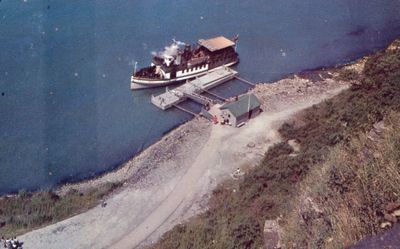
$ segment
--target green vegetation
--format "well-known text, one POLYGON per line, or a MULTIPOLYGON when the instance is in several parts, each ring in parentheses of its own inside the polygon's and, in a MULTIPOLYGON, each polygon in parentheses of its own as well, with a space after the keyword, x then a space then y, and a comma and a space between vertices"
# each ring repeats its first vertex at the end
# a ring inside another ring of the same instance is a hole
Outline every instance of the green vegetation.
POLYGON ((398 125, 400 121, 400 113, 390 113, 385 119, 385 126, 381 129, 374 129, 366 134, 361 134, 350 141, 336 146, 331 150, 326 161, 319 167, 314 167, 300 185, 301 192, 294 202, 296 207, 289 214, 284 225, 285 233, 285 244, 290 248, 340 248, 344 248, 353 244, 368 234, 375 234, 381 230, 380 224, 386 221, 385 216, 389 214, 386 209, 389 203, 395 203, 399 201, 400 189, 400 129, 398 125), (314 203, 318 208, 320 213, 318 217, 309 219, 305 222, 303 217, 299 214, 298 209, 304 201, 305 196, 312 199, 314 203))
POLYGON ((60 196, 51 191, 29 192, 22 192, 14 196, 0 198, 0 236, 10 237, 18 235, 33 229, 41 227, 67 218, 87 210, 99 204, 102 198, 121 185, 120 184, 110 183, 95 189, 89 190, 82 193, 75 190, 71 190, 67 194, 60 196))
MULTIPOLYGON (((284 142, 277 144, 268 150, 262 163, 237 182, 229 181, 217 188, 210 200, 208 211, 194 218, 190 222, 177 226, 165 234, 153 248, 260 248, 262 244, 262 230, 265 219, 274 219, 281 215, 293 218, 294 223, 286 222, 285 230, 288 234, 286 242, 294 248, 323 248, 331 235, 343 234, 338 243, 346 243, 353 242, 365 235, 375 233, 378 228, 378 215, 374 215, 383 204, 397 198, 389 191, 398 191, 397 181, 388 180, 385 184, 384 179, 389 173, 396 177, 400 169, 395 157, 399 148, 396 141, 385 148, 384 160, 380 162, 365 162, 360 166, 361 162, 354 159, 352 164, 345 155, 352 155, 353 151, 360 152, 361 147, 353 147, 360 137, 371 129, 375 123, 382 120, 394 111, 400 111, 400 40, 394 42, 390 49, 375 54, 367 60, 363 73, 358 76, 360 80, 349 89, 331 99, 310 108, 303 113, 302 122, 285 123, 280 130, 284 142), (314 224, 320 231, 309 231, 292 212, 297 208, 298 187, 308 182, 324 181, 325 185, 315 185, 315 189, 324 189, 320 193, 321 203, 327 202, 333 194, 336 198, 330 209, 326 211, 324 218, 318 220, 319 224, 314 224), (286 144, 289 139, 296 139, 302 146, 296 157, 291 155, 292 149, 286 144), (333 167, 328 167, 325 178, 309 178, 320 176, 315 171, 330 163, 333 167), (355 229, 350 240, 346 241, 344 237, 350 228, 360 225, 360 229, 355 229), (349 209, 354 203, 349 201, 356 199, 360 201, 353 211, 349 209), (352 215, 358 216, 359 221, 347 220, 352 215), (335 207, 342 207, 343 211, 336 213, 335 207), (381 172, 388 164, 392 166, 381 172), (379 174, 375 179, 370 177, 379 174), (331 187, 333 192, 326 190, 331 187)), ((354 73, 343 71, 341 77, 354 79, 354 73)))

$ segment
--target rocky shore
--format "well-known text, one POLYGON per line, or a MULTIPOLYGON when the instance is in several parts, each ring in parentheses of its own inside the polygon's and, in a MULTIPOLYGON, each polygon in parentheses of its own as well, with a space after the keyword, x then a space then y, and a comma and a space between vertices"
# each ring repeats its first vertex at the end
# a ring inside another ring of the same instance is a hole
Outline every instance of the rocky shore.
POLYGON ((295 74, 291 76, 275 82, 268 82, 263 84, 259 84, 252 90, 263 103, 262 109, 264 110, 273 111, 285 109, 286 107, 291 106, 309 101, 331 90, 348 86, 352 81, 341 79, 341 71, 350 70, 358 74, 363 70, 366 58, 362 58, 354 63, 335 68, 327 68, 304 71, 298 74, 295 74))
MULTIPOLYGON (((219 125, 215 125, 203 118, 197 117, 183 124, 171 131, 155 143, 116 169, 92 179, 60 186, 50 191, 63 198, 68 197, 72 192, 81 196, 92 195, 99 189, 104 189, 108 186, 114 186, 105 196, 101 194, 97 202, 103 204, 88 211, 95 203, 88 204, 86 208, 79 210, 73 210, 69 216, 77 215, 75 213, 86 212, 61 222, 52 220, 57 223, 38 230, 38 234, 47 234, 48 240, 60 240, 53 238, 53 231, 57 230, 59 226, 66 227, 62 224, 78 220, 79 226, 82 232, 86 232, 87 220, 80 217, 92 217, 104 212, 101 208, 108 207, 112 208, 112 203, 117 199, 122 198, 121 202, 139 209, 130 221, 126 220, 126 230, 132 230, 132 223, 138 223, 149 214, 144 200, 154 195, 156 201, 149 206, 154 206, 157 201, 161 202, 185 174, 199 153, 206 146, 219 147, 209 151, 215 154, 215 150, 219 150, 227 137, 238 137, 230 140, 234 143, 240 143, 246 140, 245 149, 238 147, 226 148, 226 153, 212 156, 208 163, 208 175, 202 175, 203 187, 197 186, 193 191, 197 197, 186 201, 184 206, 180 207, 179 215, 172 216, 146 243, 153 241, 170 227, 187 219, 203 210, 214 187, 239 167, 244 170, 260 161, 268 147, 280 140, 277 130, 280 122, 273 121, 289 118, 298 111, 308 107, 334 95, 345 89, 354 81, 343 78, 343 72, 347 70, 357 75, 362 71, 365 62, 364 58, 356 62, 348 65, 335 68, 311 70, 292 75, 276 82, 259 83, 251 90, 261 101, 264 113, 260 119, 253 124, 254 128, 227 129, 223 127, 216 129, 219 125), (224 167, 214 169, 212 165, 223 159, 224 167), (257 139, 266 129, 268 130, 267 138, 257 139), (210 143, 215 137, 219 137, 217 143, 210 143), (272 128, 264 128, 265 124, 272 128), (139 204, 142 197, 144 202, 139 204)), ((34 234, 29 233, 24 238, 34 239, 34 234)), ((106 221, 99 221, 99 226, 107 226, 106 221)), ((129 207, 118 207, 121 216, 124 209, 129 207)), ((65 232, 68 237, 75 234, 65 232)), ((121 231, 115 231, 116 238, 121 231)), ((207 164, 205 161, 198 164, 207 164)))
POLYGON ((39 247, 44 243, 51 245, 55 243, 61 248, 69 248, 63 241, 68 241, 78 248, 102 248, 115 240, 121 248, 129 248, 135 245, 152 243, 174 226, 207 209, 207 202, 214 188, 223 181, 230 178, 235 171, 245 172, 259 163, 270 146, 280 141, 278 130, 281 124, 298 112, 338 93, 349 86, 350 81, 340 80, 340 69, 312 71, 287 78, 274 83, 258 84, 251 90, 261 100, 264 113, 239 129, 210 123, 207 119, 198 117, 176 128, 154 144, 116 170, 87 181, 64 185, 55 190, 60 197, 72 191, 83 193, 111 183, 122 183, 122 187, 113 192, 103 201, 105 205, 99 205, 85 212, 49 226, 25 234, 20 238, 32 247, 39 247), (82 241, 81 234, 85 234, 86 240, 82 241))
MULTIPOLYGON (((158 141, 127 162, 123 164, 115 170, 95 178, 75 183, 70 183, 59 187, 55 190, 58 194, 63 195, 72 190, 76 190, 83 193, 89 189, 95 188, 108 183, 124 183, 124 185, 137 182, 141 178, 148 174, 157 165, 172 158, 177 156, 176 153, 180 144, 184 143, 194 146, 208 139, 211 129, 210 130, 211 123, 205 119, 196 117, 173 130, 158 141), (192 141, 192 143, 186 143, 188 141, 192 141)), ((275 82, 258 83, 251 91, 262 101, 262 110, 272 112, 283 110, 289 106, 304 104, 330 91, 347 87, 350 82, 339 79, 339 73, 340 69, 348 69, 357 72, 361 72, 365 62, 364 58, 356 62, 340 68, 322 69, 306 71, 275 82)), ((192 148, 187 148, 188 152, 192 148)))
MULTIPOLYGON (((162 162, 169 161, 172 157, 176 157, 179 145, 183 143, 194 147, 202 143, 208 139, 211 131, 210 126, 212 125, 208 120, 197 117, 174 129, 158 141, 116 169, 92 179, 74 183, 69 183, 56 188, 55 192, 60 195, 64 195, 70 191, 78 191, 82 193, 109 183, 123 183, 124 186, 135 183, 145 176, 162 162)), ((340 79, 340 70, 352 70, 360 74, 367 58, 363 58, 354 63, 337 68, 321 69, 305 71, 274 82, 259 83, 251 90, 261 101, 263 111, 274 112, 283 110, 289 106, 304 104, 326 93, 335 89, 345 89, 351 82, 340 79)), ((191 152, 191 147, 186 149, 191 152)), ((185 150, 180 153, 185 154, 185 150)))
POLYGON ((158 141, 127 162, 122 165, 117 169, 92 179, 83 181, 82 182, 72 183, 61 186, 55 190, 58 195, 65 195, 68 191, 75 190, 80 192, 84 192, 90 189, 96 188, 104 184, 113 183, 133 184, 139 181, 139 179, 143 178, 160 163, 170 161, 173 157, 176 161, 180 155, 181 157, 186 151, 180 151, 183 143, 186 145, 185 150, 191 150, 199 144, 207 140, 210 134, 210 122, 202 118, 196 118, 185 123, 173 130, 158 141))

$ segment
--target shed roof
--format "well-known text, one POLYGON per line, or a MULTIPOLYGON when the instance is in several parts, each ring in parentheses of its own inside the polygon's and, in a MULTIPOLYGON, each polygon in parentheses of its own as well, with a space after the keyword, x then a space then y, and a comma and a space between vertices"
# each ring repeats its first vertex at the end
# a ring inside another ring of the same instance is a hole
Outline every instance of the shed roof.
POLYGON ((237 101, 233 102, 227 103, 221 106, 220 109, 227 109, 236 117, 238 117, 246 113, 250 110, 252 110, 258 107, 260 107, 261 104, 257 97, 253 94, 248 94, 240 97, 237 101))
POLYGON ((205 39, 200 39, 198 42, 199 45, 203 46, 212 52, 223 49, 229 47, 234 46, 235 44, 234 42, 230 40, 223 36, 219 36, 214 38, 203 40, 205 39))

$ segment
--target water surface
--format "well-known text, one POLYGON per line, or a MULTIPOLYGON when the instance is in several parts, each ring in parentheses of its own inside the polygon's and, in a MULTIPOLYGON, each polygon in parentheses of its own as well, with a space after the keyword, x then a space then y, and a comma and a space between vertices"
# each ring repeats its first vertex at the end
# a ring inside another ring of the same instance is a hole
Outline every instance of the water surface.
MULTIPOLYGON (((237 68, 243 78, 256 82, 270 82, 291 73, 315 67, 334 65, 350 61, 384 47, 400 33, 400 2, 396 0, 344 0, 330 1, 308 0, 300 1, 292 0, 246 1, 186 0, 166 1, 160 0, 138 1, 123 0, 113 1, 100 1, 1 0, 0 8, 0 193, 29 189, 46 188, 65 181, 82 179, 112 169, 156 141, 167 131, 192 117, 178 110, 160 111, 150 103, 150 96, 164 90, 155 89, 133 92, 129 91, 129 81, 134 62, 138 60, 140 68, 150 63, 151 52, 160 50, 174 38, 182 41, 195 42, 199 39, 222 35, 229 37, 240 34, 238 48, 241 60, 237 68)), ((234 81, 215 90, 219 95, 228 96, 247 90, 247 85, 234 81)), ((199 108, 195 103, 187 103, 192 109, 199 108)))

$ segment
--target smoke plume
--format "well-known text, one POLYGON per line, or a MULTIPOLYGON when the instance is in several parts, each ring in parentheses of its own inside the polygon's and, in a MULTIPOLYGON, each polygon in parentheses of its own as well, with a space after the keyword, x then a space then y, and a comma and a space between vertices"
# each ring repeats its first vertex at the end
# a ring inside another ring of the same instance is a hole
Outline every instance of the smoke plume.
POLYGON ((175 56, 179 53, 178 52, 179 47, 184 45, 186 43, 179 41, 173 40, 173 42, 171 45, 167 46, 164 47, 164 51, 158 52, 156 52, 154 51, 150 53, 154 56, 158 56, 163 58, 166 56, 175 56))

